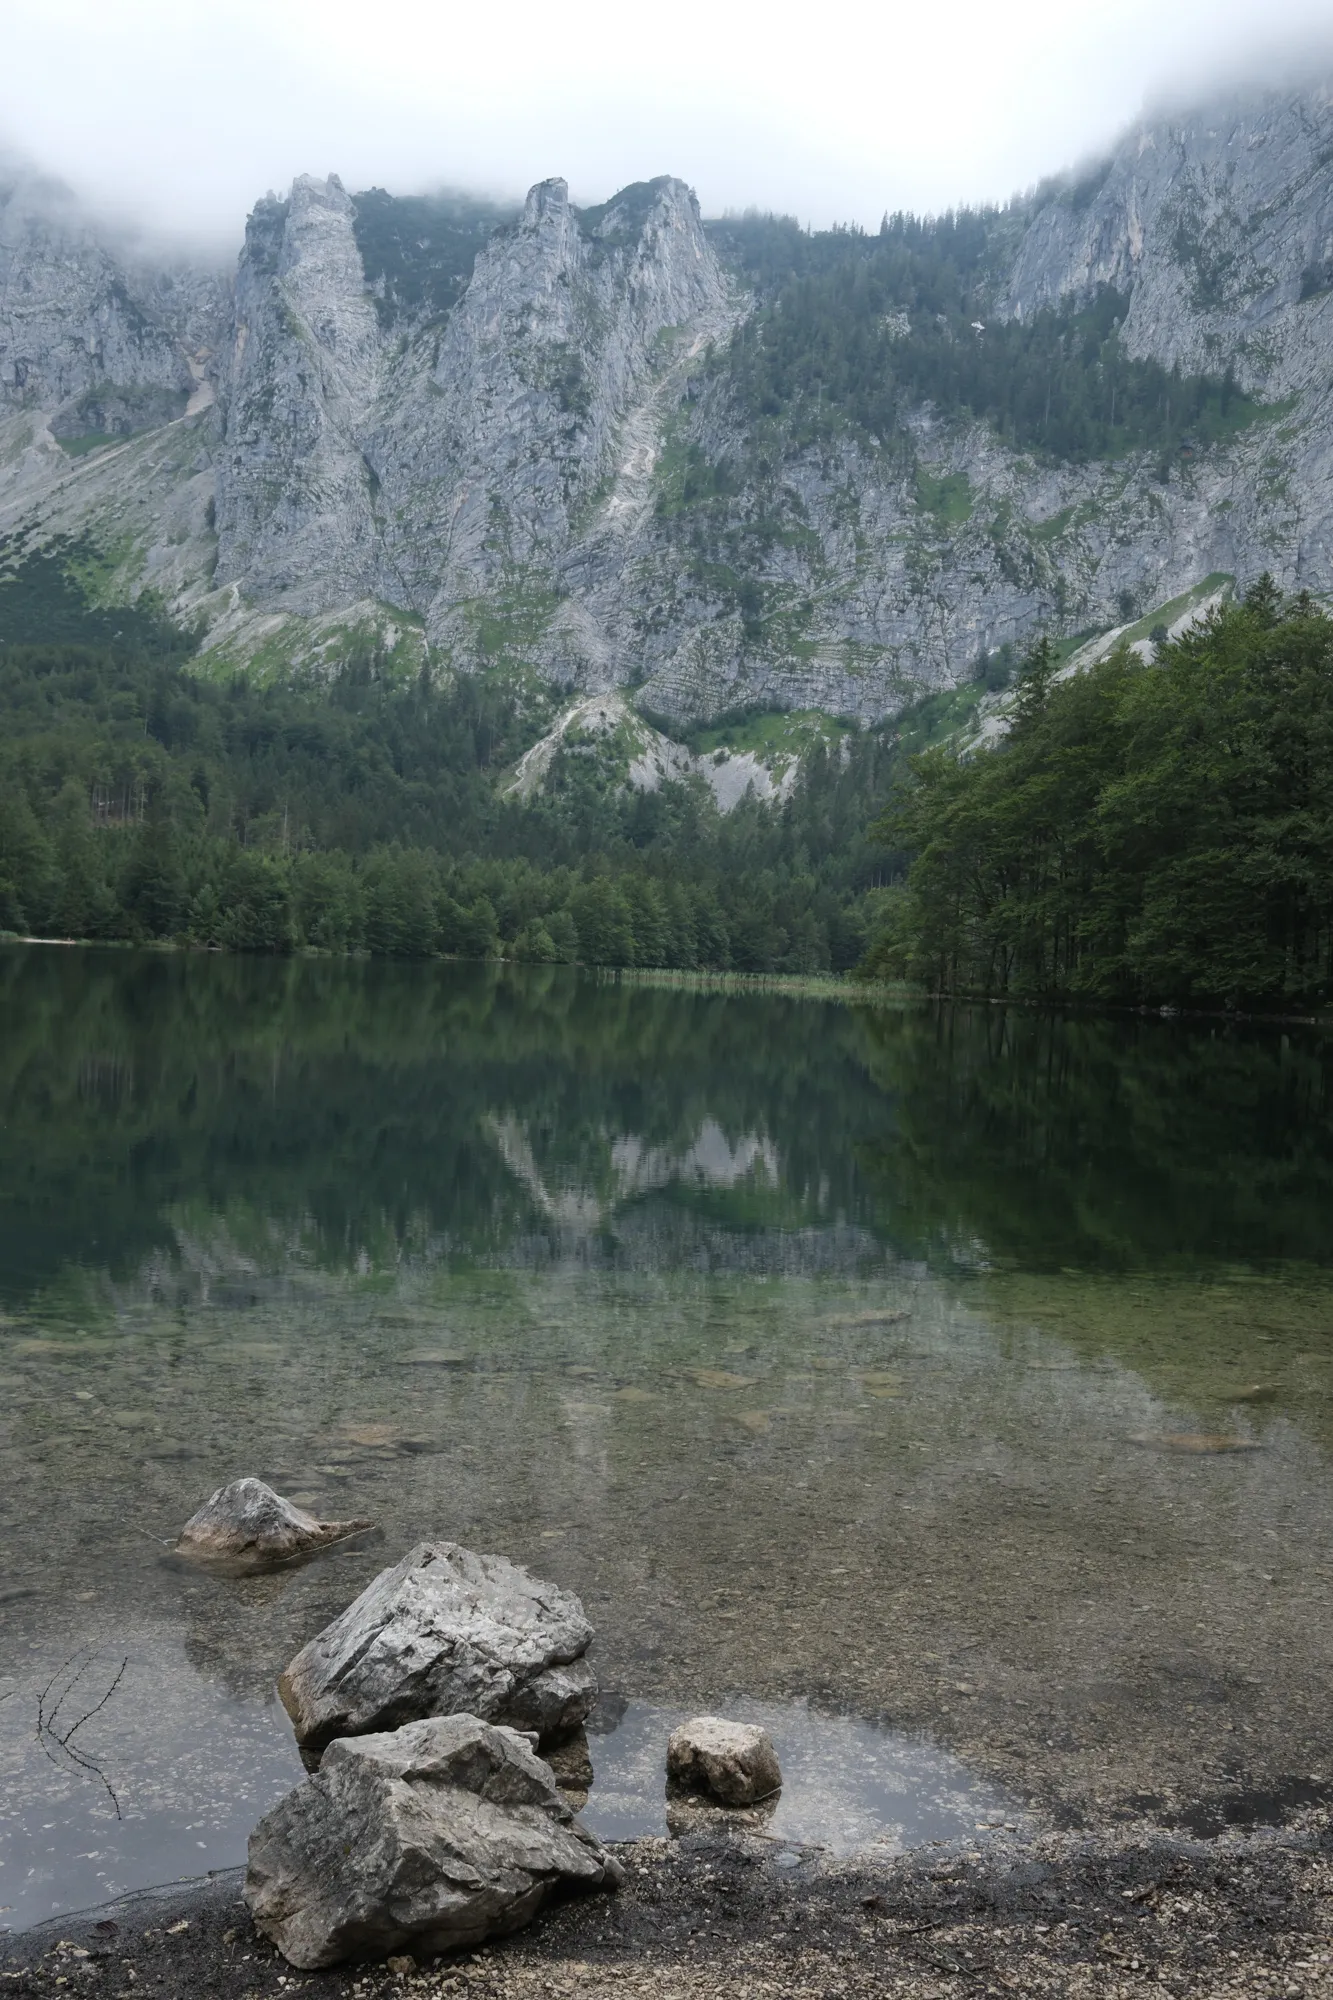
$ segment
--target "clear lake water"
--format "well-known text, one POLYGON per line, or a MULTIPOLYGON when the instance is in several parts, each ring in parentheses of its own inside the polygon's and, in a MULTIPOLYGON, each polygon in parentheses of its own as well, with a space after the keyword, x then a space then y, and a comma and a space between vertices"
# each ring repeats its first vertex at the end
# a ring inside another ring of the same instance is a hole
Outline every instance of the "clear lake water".
POLYGON ((672 1722, 709 1708, 768 1722, 788 1776, 764 1836, 837 1859, 1141 1812, 1178 1824, 1241 1793, 1333 1790, 1328 1692, 1333 1664, 1333 1038, 1312 1027, 1044 1017, 1000 1009, 878 1008, 664 989, 548 969, 244 959, 8 946, 0 957, 0 1925, 16 1928, 133 1888, 240 1863, 250 1825, 302 1773, 273 1683, 289 1656, 388 1562, 428 1535, 502 1551, 583 1596, 608 1707, 593 1735, 588 1823, 611 1839, 668 1831, 662 1764, 672 1722), (163 1546, 215 1486, 248 1472, 331 1518, 372 1517, 379 1540, 264 1578, 212 1577, 173 1566, 163 1546))

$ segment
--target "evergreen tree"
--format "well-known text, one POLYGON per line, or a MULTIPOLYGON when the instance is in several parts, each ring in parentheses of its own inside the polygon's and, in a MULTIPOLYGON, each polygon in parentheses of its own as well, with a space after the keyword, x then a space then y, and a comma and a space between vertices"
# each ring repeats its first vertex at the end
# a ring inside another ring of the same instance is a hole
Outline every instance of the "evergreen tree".
POLYGON ((95 939, 115 934, 118 902, 106 876, 104 850, 94 833, 85 788, 72 777, 64 783, 55 801, 51 817, 54 868, 58 883, 52 901, 52 924, 56 932, 66 937, 95 939))
POLYGON ((0 929, 24 933, 31 923, 41 923, 52 900, 55 887, 51 846, 22 788, 12 785, 0 787, 0 929))
POLYGON ((172 936, 179 929, 186 902, 185 881, 175 828, 158 801, 139 830, 129 854, 121 886, 120 901, 137 935, 160 940, 172 936))
POLYGON ((632 966, 635 962, 635 938, 632 915, 624 896, 606 876, 600 874, 582 886, 571 899, 571 911, 577 932, 580 958, 586 963, 611 966, 632 966))
POLYGON ((238 847, 230 853, 222 886, 221 942, 233 951, 282 953, 291 949, 295 939, 291 893, 288 872, 276 858, 238 847))
POLYGON ((1261 579, 1242 602, 1159 649, 1151 666, 1124 650, 1085 672, 1054 682, 1046 659, 1032 658, 1009 738, 999 749, 964 761, 940 749, 914 759, 912 782, 879 825, 879 835, 913 855, 906 896, 883 908, 866 959, 867 971, 911 976, 937 991, 1217 1007, 1310 1007, 1333 999, 1333 623, 1304 598, 1284 607, 1270 579, 1261 579))

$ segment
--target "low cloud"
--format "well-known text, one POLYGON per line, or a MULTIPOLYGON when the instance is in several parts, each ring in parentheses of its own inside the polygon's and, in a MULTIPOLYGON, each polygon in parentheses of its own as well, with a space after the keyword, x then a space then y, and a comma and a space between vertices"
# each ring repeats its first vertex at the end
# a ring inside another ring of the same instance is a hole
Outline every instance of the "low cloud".
POLYGON ((339 172, 351 188, 377 183, 402 193, 450 183, 509 198, 548 173, 564 173, 579 200, 600 200, 624 182, 670 171, 692 181, 708 214, 755 205, 789 211, 817 224, 846 219, 873 226, 886 207, 934 211, 968 201, 999 200, 1108 147, 1148 104, 1168 111, 1239 85, 1287 86, 1333 73, 1326 0, 1104 0, 1072 10, 1065 0, 957 0, 928 9, 832 0, 817 13, 775 0, 761 14, 736 0, 684 0, 670 13, 629 14, 609 0, 580 0, 559 14, 533 0, 512 0, 507 12, 444 10, 433 0, 382 0, 371 16, 348 0, 233 0, 226 10, 182 11, 175 0, 17 0, 7 15, 0 126, 10 145, 116 223, 233 256, 253 199, 300 171, 339 172))

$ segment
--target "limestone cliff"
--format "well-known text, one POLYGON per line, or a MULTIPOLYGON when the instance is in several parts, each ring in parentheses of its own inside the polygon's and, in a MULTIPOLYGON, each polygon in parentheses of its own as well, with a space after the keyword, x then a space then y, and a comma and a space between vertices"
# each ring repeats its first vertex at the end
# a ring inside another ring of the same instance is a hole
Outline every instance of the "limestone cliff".
MULTIPOLYGON (((1106 464, 1062 465, 1004 449, 985 425, 944 421, 927 405, 909 419, 917 466, 909 469, 849 436, 835 448, 792 453, 758 501, 785 529, 757 572, 767 592, 763 642, 743 644, 739 618, 701 619, 680 589, 681 565, 661 536, 651 550, 659 612, 644 647, 647 702, 668 715, 757 700, 873 716, 917 686, 955 682, 979 652, 1044 627, 1058 634, 1115 626, 1220 574, 1246 581, 1268 568, 1285 588, 1333 594, 1333 92, 1321 85, 1302 92, 1254 92, 1141 124, 1096 168, 1045 187, 1007 219, 1014 247, 986 317, 1010 318, 1089 301, 1106 284, 1129 299, 1122 337, 1127 352, 1185 372, 1230 373, 1264 403, 1259 419, 1225 445, 1163 461, 1147 450, 1106 464)), ((713 459, 738 448, 735 414, 722 399, 704 398, 689 428, 713 459)))
POLYGON ((0 411, 45 413, 56 436, 127 435, 181 415, 201 379, 214 341, 229 317, 224 277, 109 248, 64 188, 25 171, 0 172, 0 411))
POLYGON ((379 392, 381 336, 352 231, 352 205, 335 177, 323 183, 305 175, 294 182, 288 202, 262 202, 250 217, 236 280, 234 334, 221 378, 223 425, 217 476, 218 582, 233 582, 253 602, 313 612, 364 595, 373 588, 375 569, 372 473, 362 444, 379 392))
POLYGON ((1111 156, 1075 181, 1045 189, 1033 204, 1000 305, 1019 316, 1055 301, 1090 294, 1107 283, 1130 298, 1124 338, 1132 351, 1190 371, 1230 363, 1244 384, 1280 396, 1309 386, 1316 354, 1326 354, 1333 300, 1333 91, 1318 86, 1301 94, 1262 93, 1213 104, 1194 113, 1146 122, 1131 132, 1111 156))
POLYGON ((321 184, 305 176, 285 204, 265 204, 252 216, 237 278, 235 338, 222 396, 224 428, 218 468, 218 582, 234 582, 258 604, 282 610, 327 611, 358 597, 380 598, 421 616, 432 639, 466 641, 467 614, 489 594, 519 585, 556 599, 554 571, 601 486, 618 470, 618 434, 656 384, 659 335, 722 312, 726 286, 688 189, 669 179, 627 193, 598 213, 576 213, 559 179, 534 187, 516 224, 498 230, 481 250, 462 299, 442 320, 433 310, 383 325, 369 291, 356 241, 354 205, 335 178, 321 184))
POLYGON ((152 582, 208 624, 211 656, 279 672, 289 662, 333 659, 352 628, 414 663, 533 671, 577 691, 631 689, 651 712, 685 718, 753 703, 875 718, 969 673, 978 653, 1044 628, 1066 633, 1118 626, 1213 579, 1273 571, 1283 587, 1333 591, 1333 103, 1316 88, 1247 95, 1140 125, 1096 169, 1042 189, 1007 215, 986 314, 1010 322, 1114 288, 1126 298, 1125 351, 1184 371, 1231 375, 1263 405, 1245 427, 1205 450, 1076 464, 1006 447, 985 423, 946 418, 927 402, 906 412, 893 450, 848 425, 815 443, 746 414, 718 357, 754 302, 680 181, 638 183, 599 208, 575 208, 562 181, 541 182, 518 212, 440 211, 443 251, 416 208, 305 176, 251 214, 234 281, 127 259, 48 189, 17 180, 0 193, 0 530, 87 527, 119 548, 117 588, 152 582), (695 507, 680 469, 695 462, 734 469, 723 501, 695 507))

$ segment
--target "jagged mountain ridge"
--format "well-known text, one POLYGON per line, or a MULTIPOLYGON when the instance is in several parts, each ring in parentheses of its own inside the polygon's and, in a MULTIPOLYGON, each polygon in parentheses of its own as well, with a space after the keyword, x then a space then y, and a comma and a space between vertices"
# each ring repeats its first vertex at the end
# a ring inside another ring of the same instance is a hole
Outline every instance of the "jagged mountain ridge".
POLYGON ((688 189, 665 180, 631 221, 623 196, 589 228, 572 209, 562 180, 535 187, 517 224, 497 231, 479 253, 463 296, 443 321, 428 313, 409 331, 384 330, 368 290, 355 236, 353 204, 337 181, 297 181, 275 246, 258 247, 253 227, 241 258, 236 291, 237 342, 221 385, 226 424, 218 479, 218 579, 289 610, 326 612, 351 595, 396 603, 422 617, 432 641, 448 642, 462 607, 537 569, 545 587, 599 483, 616 470, 616 431, 642 400, 658 338, 668 327, 722 318, 725 286, 688 189))
POLYGON ((1004 261, 985 310, 1012 319, 1091 299, 1104 284, 1127 296, 1126 352, 1194 372, 1231 373, 1266 406, 1232 438, 1164 467, 1151 450, 1078 465, 1007 447, 986 424, 924 405, 904 411, 898 450, 845 424, 812 440, 746 412, 718 355, 756 302, 682 183, 664 177, 579 212, 561 181, 541 183, 515 215, 440 257, 405 225, 393 240, 393 269, 367 252, 364 198, 309 176, 253 212, 234 282, 126 272, 74 215, 10 193, 0 216, 0 530, 89 528, 120 550, 109 588, 155 586, 209 625, 206 654, 276 670, 297 659, 335 658, 349 631, 371 632, 405 661, 531 669, 582 692, 628 687, 652 713, 684 719, 745 705, 808 708, 873 720, 969 674, 978 653, 1035 631, 1107 628, 1218 573, 1333 592, 1333 104, 1320 88, 1254 94, 1137 127, 1096 171, 1043 189, 1003 217, 1004 261), (678 470, 688 460, 734 469, 725 498, 693 503, 678 470), (174 420, 71 458, 87 433, 131 434, 156 395, 175 397, 174 420))

